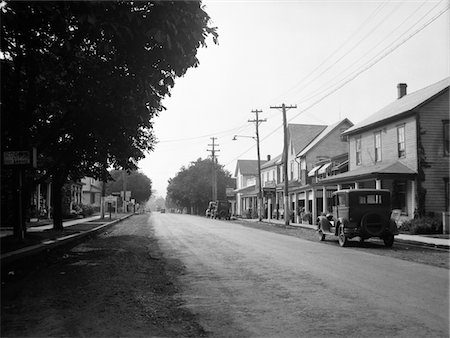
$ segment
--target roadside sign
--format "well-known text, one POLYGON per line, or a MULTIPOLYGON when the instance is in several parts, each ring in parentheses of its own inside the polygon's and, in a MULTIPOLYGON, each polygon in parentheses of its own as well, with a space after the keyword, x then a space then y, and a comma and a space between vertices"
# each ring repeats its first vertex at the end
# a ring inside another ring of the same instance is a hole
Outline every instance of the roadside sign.
POLYGON ((109 195, 107 196, 105 196, 105 201, 106 203, 110 203, 114 202, 117 203, 117 196, 109 195))
POLYGON ((4 151, 2 156, 3 164, 7 166, 26 166, 31 165, 36 168, 37 153, 34 147, 31 151, 29 150, 4 151))

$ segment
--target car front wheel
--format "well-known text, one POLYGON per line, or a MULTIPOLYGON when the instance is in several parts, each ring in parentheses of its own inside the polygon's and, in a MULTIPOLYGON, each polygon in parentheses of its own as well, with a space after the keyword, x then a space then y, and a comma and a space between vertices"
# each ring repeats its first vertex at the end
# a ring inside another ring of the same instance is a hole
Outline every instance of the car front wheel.
POLYGON ((339 227, 338 238, 339 244, 341 247, 345 247, 347 245, 348 241, 348 239, 344 233, 344 226, 341 224, 339 227))

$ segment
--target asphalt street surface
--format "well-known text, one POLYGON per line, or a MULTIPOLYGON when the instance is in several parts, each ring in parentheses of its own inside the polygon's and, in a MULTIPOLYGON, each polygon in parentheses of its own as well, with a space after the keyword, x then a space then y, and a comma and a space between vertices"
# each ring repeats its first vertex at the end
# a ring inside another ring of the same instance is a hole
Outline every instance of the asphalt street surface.
POLYGON ((188 215, 154 213, 134 216, 111 227, 107 232, 67 251, 56 253, 44 262, 11 270, 2 282, 1 337, 321 337, 449 337, 449 270, 435 261, 444 259, 449 252, 429 251, 431 259, 418 263, 417 256, 425 254, 418 249, 387 249, 380 245, 367 243, 342 248, 334 241, 318 242, 310 230, 296 232, 271 226, 255 224, 244 226, 235 222, 214 220, 188 215))

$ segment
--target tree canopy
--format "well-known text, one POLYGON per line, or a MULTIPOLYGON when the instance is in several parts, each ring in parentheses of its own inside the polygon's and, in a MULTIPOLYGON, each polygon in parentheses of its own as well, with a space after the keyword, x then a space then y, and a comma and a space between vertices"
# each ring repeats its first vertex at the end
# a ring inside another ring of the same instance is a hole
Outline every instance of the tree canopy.
POLYGON ((106 194, 109 195, 114 192, 119 192, 123 191, 124 183, 125 179, 126 190, 131 192, 131 198, 135 199, 140 204, 147 201, 151 197, 152 193, 152 183, 151 179, 141 172, 137 171, 127 172, 123 170, 112 170, 110 173, 112 180, 107 183, 106 188, 106 194))
MULTIPOLYGON (((106 180, 108 167, 136 170, 137 162, 153 149, 155 142, 152 119, 164 109, 161 100, 170 93, 176 78, 184 75, 189 68, 198 66, 197 49, 206 45, 207 36, 212 36, 215 43, 217 36, 215 28, 209 26, 209 17, 199 1, 47 1, 5 1, 1 9, 1 32, 0 43, 2 106, 2 150, 36 147, 40 155, 39 170, 33 173, 33 180, 51 177, 55 191, 53 195, 58 202, 58 191, 68 177, 75 178, 90 176, 106 180)), ((55 205, 54 212, 57 219, 58 209, 55 205)))
MULTIPOLYGON (((210 159, 203 159, 200 158, 196 161, 191 163, 189 167, 182 167, 175 177, 170 179, 167 191, 167 196, 166 200, 180 208, 194 209, 194 213, 203 214, 208 205, 208 202, 212 200, 212 185, 213 161, 210 159)), ((234 181, 229 172, 224 170, 223 166, 216 163, 214 165, 217 175, 217 199, 226 199, 226 187, 234 187, 234 181)))

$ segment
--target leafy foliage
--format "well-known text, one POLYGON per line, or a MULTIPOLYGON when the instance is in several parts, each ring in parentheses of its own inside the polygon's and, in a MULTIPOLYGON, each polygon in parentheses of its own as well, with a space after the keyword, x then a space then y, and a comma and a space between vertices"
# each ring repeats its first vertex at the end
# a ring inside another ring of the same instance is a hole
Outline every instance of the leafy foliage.
POLYGON ((427 217, 422 217, 408 220, 402 223, 401 227, 401 231, 405 233, 416 234, 435 234, 442 233, 442 221, 438 218, 425 216, 427 217))
POLYGON ((217 36, 215 29, 208 26, 209 17, 202 7, 200 1, 116 1, 112 2, 94 1, 5 1, 1 9, 1 30, 0 43, 2 106, 2 149, 26 149, 36 146, 40 155, 39 170, 32 172, 29 186, 51 176, 53 187, 55 224, 59 224, 61 189, 68 177, 75 179, 88 175, 106 181, 109 167, 137 170, 137 162, 153 149, 155 141, 152 131, 152 119, 164 109, 160 100, 169 94, 176 78, 184 75, 189 68, 198 66, 197 49, 206 45, 206 38, 211 35, 215 43, 217 36))
POLYGON ((113 180, 107 183, 106 188, 106 194, 108 195, 114 192, 118 192, 123 191, 124 178, 126 183, 126 190, 131 192, 131 198, 134 198, 138 203, 142 203, 146 201, 151 197, 152 191, 152 183, 151 179, 144 174, 138 171, 127 172, 122 170, 114 170, 110 172, 110 174, 113 180))
MULTIPOLYGON (((212 198, 212 182, 213 164, 212 160, 208 159, 203 160, 200 158, 195 162, 191 162, 190 167, 182 167, 175 177, 170 179, 167 191, 167 196, 166 201, 170 201, 170 204, 180 208, 194 209, 194 213, 199 214, 203 214, 209 202, 212 198)), ((229 172, 224 170, 222 165, 215 164, 217 175, 217 195, 218 199, 226 199, 226 187, 234 187, 234 182, 229 172)))

